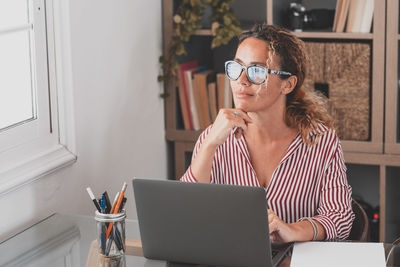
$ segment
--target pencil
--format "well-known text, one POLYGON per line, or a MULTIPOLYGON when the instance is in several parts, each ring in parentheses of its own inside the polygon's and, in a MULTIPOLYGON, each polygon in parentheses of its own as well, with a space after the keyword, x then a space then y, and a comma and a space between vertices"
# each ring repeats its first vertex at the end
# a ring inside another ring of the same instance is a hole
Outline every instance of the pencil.
MULTIPOLYGON (((125 191, 127 187, 127 183, 125 181, 124 183, 121 192, 119 196, 118 201, 114 209, 113 214, 117 214, 123 198, 124 196, 125 191)), ((113 222, 111 222, 108 227, 106 237, 108 239, 110 233, 113 226, 113 222)))

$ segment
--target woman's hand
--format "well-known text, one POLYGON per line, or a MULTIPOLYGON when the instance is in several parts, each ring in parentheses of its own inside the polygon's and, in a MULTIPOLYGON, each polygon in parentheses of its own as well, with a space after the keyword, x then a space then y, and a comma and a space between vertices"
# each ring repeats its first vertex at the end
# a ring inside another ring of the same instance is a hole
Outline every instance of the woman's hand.
POLYGON ((237 109, 220 109, 220 110, 207 137, 207 141, 215 146, 223 144, 226 140, 231 132, 232 128, 238 127, 241 129, 238 135, 242 134, 242 131, 247 132, 247 124, 251 123, 251 119, 244 111, 237 109))
POLYGON ((285 243, 294 241, 294 234, 295 234, 290 224, 288 224, 284 222, 270 209, 268 209, 269 230, 270 232, 270 241, 274 243, 285 243))
MULTIPOLYGON (((296 241, 308 241, 313 240, 314 234, 314 230, 310 222, 306 220, 288 224, 284 222, 270 209, 268 209, 268 216, 269 224, 270 238, 271 242, 284 243, 296 241)), ((324 240, 326 237, 325 229, 319 222, 314 220, 317 228, 317 233, 316 240, 324 240)))

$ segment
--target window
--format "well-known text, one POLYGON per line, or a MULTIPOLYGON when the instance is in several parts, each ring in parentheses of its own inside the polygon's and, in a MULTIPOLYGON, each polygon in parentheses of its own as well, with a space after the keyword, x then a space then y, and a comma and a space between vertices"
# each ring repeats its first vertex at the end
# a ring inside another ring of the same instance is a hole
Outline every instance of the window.
POLYGON ((0 0, 0 7, 0 175, 0 194, 7 192, 38 178, 60 167, 75 161, 77 157, 73 154, 72 115, 66 107, 71 105, 72 94, 70 68, 70 57, 67 51, 57 55, 54 51, 63 50, 69 51, 68 24, 66 13, 69 7, 61 0, 0 0))
POLYGON ((33 86, 34 70, 33 58, 34 54, 30 40, 33 32, 33 25, 27 11, 27 1, 13 1, 7 0, 0 2, 0 59, 0 72, 1 76, 0 83, 0 111, 0 130, 4 130, 12 126, 27 120, 36 118, 36 106, 34 102, 35 98, 33 97, 36 93, 33 86))

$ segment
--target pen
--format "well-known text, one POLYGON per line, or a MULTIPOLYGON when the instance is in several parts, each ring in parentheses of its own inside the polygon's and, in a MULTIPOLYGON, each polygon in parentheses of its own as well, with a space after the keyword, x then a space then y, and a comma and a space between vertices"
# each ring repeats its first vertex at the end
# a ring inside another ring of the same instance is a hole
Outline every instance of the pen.
MULTIPOLYGON (((101 231, 101 248, 103 253, 105 253, 106 249, 106 239, 105 228, 102 224, 101 231)), ((101 208, 101 212, 104 213, 105 211, 105 198, 106 197, 102 196, 100 204, 101 208)))
POLYGON ((114 210, 118 200, 120 193, 121 192, 117 192, 117 193, 114 199, 112 207, 110 213, 113 213, 114 210))
POLYGON ((128 198, 124 197, 121 204, 118 212, 121 212, 123 209, 127 199, 128 198))
MULTIPOLYGON (((118 201, 113 212, 113 214, 119 213, 118 212, 119 208, 121 204, 122 200, 124 196, 125 191, 127 187, 127 183, 125 182, 124 182, 121 192, 119 196, 118 201)), ((112 221, 108 227, 107 232, 106 238, 107 236, 107 239, 109 235, 113 226, 113 225, 112 221)))
POLYGON ((95 206, 98 211, 101 212, 100 206, 99 205, 90 187, 87 187, 87 191, 95 206))
POLYGON ((111 205, 109 197, 107 192, 106 190, 103 194, 105 198, 105 200, 106 206, 105 211, 107 214, 110 213, 111 207, 111 205))

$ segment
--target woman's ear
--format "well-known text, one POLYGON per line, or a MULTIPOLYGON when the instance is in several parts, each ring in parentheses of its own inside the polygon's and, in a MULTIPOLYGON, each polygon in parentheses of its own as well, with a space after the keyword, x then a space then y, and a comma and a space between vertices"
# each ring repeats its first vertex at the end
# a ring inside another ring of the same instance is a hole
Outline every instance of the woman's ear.
POLYGON ((283 84, 282 93, 286 95, 293 91, 295 87, 297 84, 297 76, 293 75, 290 76, 290 77, 283 81, 283 84))

